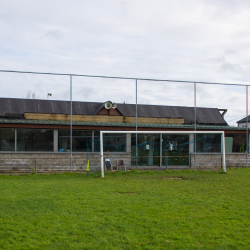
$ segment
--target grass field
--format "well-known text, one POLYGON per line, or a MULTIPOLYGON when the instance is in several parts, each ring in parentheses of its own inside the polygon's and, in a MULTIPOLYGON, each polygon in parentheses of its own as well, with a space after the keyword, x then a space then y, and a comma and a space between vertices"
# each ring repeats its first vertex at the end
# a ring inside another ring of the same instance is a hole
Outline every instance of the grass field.
POLYGON ((99 173, 87 174, 69 174, 0 176, 0 249, 159 249, 250 249, 250 169, 239 169, 235 170, 228 170, 226 174, 219 172, 185 171, 145 172, 119 172, 106 174, 102 180, 99 173))

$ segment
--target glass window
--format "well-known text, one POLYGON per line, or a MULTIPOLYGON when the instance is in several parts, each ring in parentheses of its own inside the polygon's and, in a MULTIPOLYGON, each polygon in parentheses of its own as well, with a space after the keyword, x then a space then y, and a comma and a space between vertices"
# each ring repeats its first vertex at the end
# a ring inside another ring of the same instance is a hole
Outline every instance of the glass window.
POLYGON ((221 152, 221 135, 219 134, 196 134, 196 152, 221 152))
POLYGON ((100 152, 100 131, 94 131, 94 152, 100 152))
POLYGON ((41 129, 17 129, 17 151, 53 151, 53 130, 41 129))
POLYGON ((104 134, 103 137, 103 148, 104 152, 126 152, 126 134, 104 134))
MULTIPOLYGON (((105 134, 104 132, 103 137, 103 151, 106 152, 126 152, 126 134, 115 134, 109 133, 105 134)), ((96 152, 100 152, 100 133, 99 131, 95 131, 94 150, 96 152)))
POLYGON ((15 129, 1 128, 0 131, 0 151, 14 151, 15 149, 15 129))
MULTIPOLYGON (((137 147, 138 157, 139 157, 137 161, 138 166, 159 166, 160 162, 160 135, 158 134, 137 134, 137 147)), ((131 162, 132 165, 136 165, 136 157, 135 159, 136 153, 136 134, 132 134, 131 137, 131 153, 132 157, 131 162)))
POLYGON ((232 134, 226 133, 225 136, 225 149, 226 153, 234 153, 232 152, 244 153, 246 150, 246 134, 232 134))
POLYGON ((162 134, 162 155, 165 156, 169 156, 167 157, 163 157, 162 164, 164 167, 167 163, 169 167, 171 165, 176 165, 180 166, 185 165, 189 165, 189 135, 182 135, 166 134, 162 134), (166 162, 166 159, 168 159, 168 162, 166 162))
MULTIPOLYGON (((72 151, 75 152, 92 152, 92 131, 74 130, 72 132, 72 151)), ((58 141, 59 151, 61 152, 70 151, 70 130, 59 130, 58 133, 58 137, 59 143, 58 141)))

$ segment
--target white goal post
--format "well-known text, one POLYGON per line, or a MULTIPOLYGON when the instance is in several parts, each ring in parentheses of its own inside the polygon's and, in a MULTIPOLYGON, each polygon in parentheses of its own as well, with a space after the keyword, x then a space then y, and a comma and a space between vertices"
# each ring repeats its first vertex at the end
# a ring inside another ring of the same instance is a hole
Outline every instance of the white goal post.
POLYGON ((103 138, 103 134, 129 134, 174 134, 217 134, 221 134, 221 143, 223 168, 223 172, 226 172, 225 155, 225 138, 224 131, 100 131, 100 152, 101 172, 101 176, 103 179, 104 175, 104 165, 103 138))

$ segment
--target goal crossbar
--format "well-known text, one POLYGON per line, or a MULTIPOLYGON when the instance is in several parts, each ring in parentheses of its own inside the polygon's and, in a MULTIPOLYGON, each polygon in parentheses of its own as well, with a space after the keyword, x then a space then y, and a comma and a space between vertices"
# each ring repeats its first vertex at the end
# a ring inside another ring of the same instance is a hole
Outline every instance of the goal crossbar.
POLYGON ((226 172, 225 152, 225 136, 224 131, 100 131, 100 152, 101 172, 101 177, 104 178, 104 161, 103 142, 103 134, 221 134, 221 140, 222 158, 223 172, 226 172))

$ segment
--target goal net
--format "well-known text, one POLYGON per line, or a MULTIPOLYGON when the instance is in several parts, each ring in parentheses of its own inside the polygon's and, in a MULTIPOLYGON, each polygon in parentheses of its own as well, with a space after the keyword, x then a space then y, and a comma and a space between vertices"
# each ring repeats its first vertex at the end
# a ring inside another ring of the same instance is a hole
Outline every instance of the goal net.
POLYGON ((155 169, 159 170, 172 169, 194 169, 217 170, 222 168, 225 173, 226 171, 225 158, 225 144, 224 131, 100 131, 100 141, 94 141, 95 148, 100 146, 101 175, 104 177, 104 171, 125 170, 130 170, 135 169, 140 170, 155 169))

